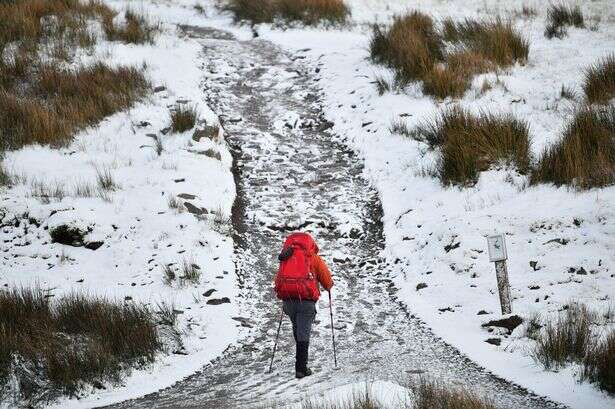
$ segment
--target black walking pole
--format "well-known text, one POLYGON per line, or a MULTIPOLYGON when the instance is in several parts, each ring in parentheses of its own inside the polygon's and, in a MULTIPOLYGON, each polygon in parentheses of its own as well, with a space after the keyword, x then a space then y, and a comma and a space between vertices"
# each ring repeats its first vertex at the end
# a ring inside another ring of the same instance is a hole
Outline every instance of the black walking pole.
POLYGON ((331 325, 332 339, 335 368, 337 368, 336 349, 334 331, 333 322, 332 301, 331 292, 330 290, 328 291, 329 295, 329 305, 330 309, 331 325))
POLYGON ((271 373, 276 350, 277 348, 278 340, 282 323, 283 315, 283 309, 280 313, 279 323, 277 331, 273 350, 271 360, 269 371, 269 373, 271 373))

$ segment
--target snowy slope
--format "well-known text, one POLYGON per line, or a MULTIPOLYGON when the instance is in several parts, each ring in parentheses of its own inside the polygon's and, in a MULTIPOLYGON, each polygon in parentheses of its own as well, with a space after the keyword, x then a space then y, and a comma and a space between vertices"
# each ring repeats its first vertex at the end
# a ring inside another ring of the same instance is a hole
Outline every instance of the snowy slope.
POLYGON ((58 402, 58 407, 90 407, 138 396, 165 387, 194 372, 223 351, 238 335, 234 297, 236 293, 233 254, 234 249, 229 218, 235 194, 230 155, 222 133, 211 139, 193 140, 193 130, 180 134, 162 131, 170 125, 170 109, 182 103, 195 105, 199 113, 198 128, 217 125, 217 117, 204 102, 205 96, 200 87, 201 67, 207 61, 199 44, 181 35, 175 23, 204 18, 190 6, 170 5, 160 14, 142 2, 113 2, 108 3, 120 10, 130 6, 163 24, 153 45, 130 45, 100 41, 92 55, 83 55, 76 63, 88 63, 100 58, 110 64, 147 65, 146 73, 157 91, 129 110, 106 118, 98 126, 80 132, 69 146, 59 149, 31 146, 7 154, 2 166, 19 180, 15 186, 0 191, 0 205, 3 227, 0 233, 0 286, 38 285, 57 296, 74 291, 106 296, 114 299, 145 303, 156 309, 161 304, 172 306, 178 315, 178 328, 182 334, 184 348, 176 347, 150 367, 134 372, 121 387, 111 388, 80 400, 58 402), (63 223, 89 230, 86 240, 105 242, 96 250, 51 243, 49 229, 63 223), (176 282, 169 285, 164 282, 162 268, 165 263, 178 268, 185 262, 196 264, 201 274, 200 283, 176 282), (118 186, 100 196, 97 191, 98 173, 109 173, 118 186), (208 214, 196 216, 183 209, 170 208, 169 201, 173 199, 207 210, 208 214), (62 190, 64 197, 41 198, 36 186, 62 190), (228 297, 231 302, 215 305, 206 303, 228 297), (156 137, 162 142, 162 153, 157 154, 156 137))

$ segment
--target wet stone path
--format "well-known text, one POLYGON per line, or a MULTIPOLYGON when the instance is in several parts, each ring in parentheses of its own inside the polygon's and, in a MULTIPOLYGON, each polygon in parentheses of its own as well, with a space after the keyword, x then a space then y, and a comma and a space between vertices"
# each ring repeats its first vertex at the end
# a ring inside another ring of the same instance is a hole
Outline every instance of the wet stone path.
POLYGON ((500 408, 552 408, 557 406, 485 371, 438 338, 422 323, 410 315, 395 297, 395 289, 389 277, 391 268, 381 256, 384 240, 382 235, 381 210, 376 193, 363 178, 361 162, 329 133, 331 126, 323 117, 316 80, 311 76, 314 70, 264 40, 239 41, 227 33, 205 28, 185 27, 185 32, 203 44, 205 87, 210 96, 208 102, 222 119, 234 156, 238 198, 233 215, 237 247, 236 261, 240 288, 238 301, 241 315, 238 321, 245 327, 243 338, 201 371, 169 388, 116 406, 128 408, 166 408, 183 407, 216 408, 261 407, 268 402, 287 403, 293 399, 352 382, 378 379, 400 381, 421 372, 445 382, 464 383, 489 395, 500 408), (271 290, 273 276, 277 268, 276 256, 284 236, 298 227, 313 232, 336 281, 333 301, 339 368, 334 370, 327 299, 321 299, 312 336, 309 361, 315 375, 300 381, 294 379, 294 344, 289 320, 284 321, 273 373, 267 373, 280 307, 271 290))

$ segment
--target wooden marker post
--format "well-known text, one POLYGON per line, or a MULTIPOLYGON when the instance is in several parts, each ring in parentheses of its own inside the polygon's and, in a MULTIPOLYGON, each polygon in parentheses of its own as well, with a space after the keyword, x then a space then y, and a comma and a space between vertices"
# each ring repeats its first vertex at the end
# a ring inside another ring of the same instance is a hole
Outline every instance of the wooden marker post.
POLYGON ((500 301, 501 305, 501 310, 503 315, 510 314, 512 311, 510 289, 506 262, 507 256, 505 238, 506 237, 502 234, 487 237, 490 261, 495 262, 496 275, 500 301))

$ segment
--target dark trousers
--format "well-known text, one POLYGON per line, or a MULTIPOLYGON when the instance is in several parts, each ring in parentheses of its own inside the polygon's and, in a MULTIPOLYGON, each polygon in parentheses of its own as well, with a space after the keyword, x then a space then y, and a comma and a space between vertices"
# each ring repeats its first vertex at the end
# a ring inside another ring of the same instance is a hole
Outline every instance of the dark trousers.
POLYGON ((316 314, 315 302, 307 300, 285 300, 283 303, 283 311, 288 315, 291 320, 293 328, 293 335, 296 342, 296 358, 295 367, 296 371, 305 373, 307 369, 308 356, 311 327, 316 314))

